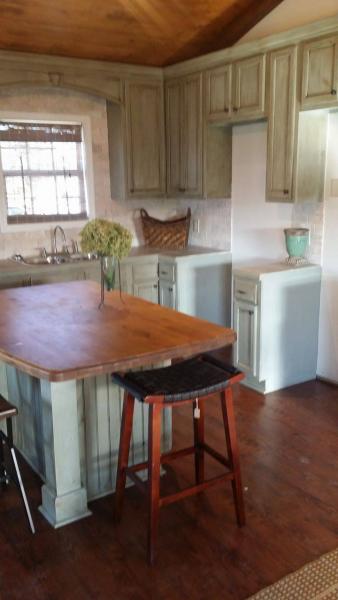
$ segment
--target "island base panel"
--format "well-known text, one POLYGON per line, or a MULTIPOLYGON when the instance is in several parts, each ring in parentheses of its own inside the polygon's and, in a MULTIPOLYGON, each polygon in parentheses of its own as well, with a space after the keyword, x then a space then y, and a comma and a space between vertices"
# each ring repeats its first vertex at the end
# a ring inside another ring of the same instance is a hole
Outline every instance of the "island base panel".
POLYGON ((42 499, 42 503, 39 509, 42 514, 54 528, 58 528, 91 515, 92 513, 87 506, 87 493, 84 488, 62 495, 56 496, 53 490, 50 490, 47 485, 44 484, 41 489, 42 499))
MULTIPOLYGON (((114 492, 115 488, 123 398, 123 391, 111 381, 110 375, 103 375, 83 380, 53 383, 32 377, 12 367, 0 363, 0 384, 3 395, 18 407, 19 415, 13 420, 14 438, 16 446, 31 466, 43 479, 41 512, 54 527, 59 527, 88 515, 87 502, 114 492)), ((148 405, 136 403, 129 464, 147 461, 148 405)), ((163 410, 162 433, 162 452, 171 450, 172 440, 171 408, 163 410)))

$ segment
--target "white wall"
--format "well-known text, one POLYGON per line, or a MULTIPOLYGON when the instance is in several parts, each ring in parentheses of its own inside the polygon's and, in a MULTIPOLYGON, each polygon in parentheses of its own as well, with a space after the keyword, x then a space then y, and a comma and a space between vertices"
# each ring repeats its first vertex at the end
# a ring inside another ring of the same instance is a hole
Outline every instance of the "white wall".
POLYGON ((322 261, 322 279, 319 336, 318 366, 317 371, 319 376, 338 382, 338 196, 338 191, 333 192, 331 185, 332 179, 338 179, 338 113, 332 113, 329 118, 328 150, 324 204, 324 219, 322 261))
POLYGON ((293 211, 293 204, 269 203, 265 202, 266 172, 267 126, 265 122, 249 124, 233 127, 233 160, 232 183, 232 252, 234 264, 272 260, 284 260, 286 256, 283 228, 291 226, 293 211))

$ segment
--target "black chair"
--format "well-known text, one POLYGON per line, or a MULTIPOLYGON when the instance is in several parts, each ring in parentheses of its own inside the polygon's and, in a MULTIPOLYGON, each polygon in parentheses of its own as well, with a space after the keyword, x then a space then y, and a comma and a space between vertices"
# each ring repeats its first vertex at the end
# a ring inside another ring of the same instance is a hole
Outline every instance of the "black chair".
POLYGON ((18 414, 18 410, 0 395, 0 421, 6 419, 7 435, 0 429, 0 481, 2 488, 3 488, 11 482, 14 482, 20 491, 32 533, 35 534, 35 529, 21 476, 13 443, 12 422, 12 418, 18 414), (5 447, 9 451, 5 453, 5 447))
POLYGON ((242 373, 230 366, 224 364, 210 356, 207 355, 177 363, 168 367, 113 375, 113 381, 123 387, 125 391, 120 441, 115 501, 115 511, 117 520, 121 516, 124 493, 127 475, 148 497, 149 520, 148 525, 148 560, 150 564, 154 563, 159 514, 160 507, 203 491, 207 488, 231 480, 237 519, 239 526, 245 525, 245 517, 234 414, 233 409, 232 386, 244 378, 242 373), (169 406, 175 407, 188 402, 193 404, 194 446, 161 455, 160 449, 162 409, 169 406), (160 465, 189 454, 195 454, 195 485, 177 493, 160 497, 160 465), (128 467, 128 461, 133 419, 134 402, 135 398, 149 404, 148 461, 128 467), (227 449, 227 458, 204 442, 204 402, 216 394, 220 393, 223 419, 227 449), (205 452, 226 467, 226 472, 220 476, 205 480, 204 473, 204 456, 205 452), (148 468, 148 482, 144 483, 136 473, 148 468))

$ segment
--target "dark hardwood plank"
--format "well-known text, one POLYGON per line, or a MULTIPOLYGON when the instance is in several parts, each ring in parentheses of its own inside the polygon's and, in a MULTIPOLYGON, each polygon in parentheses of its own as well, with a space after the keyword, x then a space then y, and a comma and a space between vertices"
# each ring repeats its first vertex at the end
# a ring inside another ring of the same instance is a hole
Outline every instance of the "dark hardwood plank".
MULTIPOLYGON (((241 386, 233 395, 247 517, 246 527, 237 528, 230 484, 211 489, 200 495, 162 509, 160 517, 157 564, 151 570, 145 561, 146 529, 146 499, 135 488, 128 488, 125 493, 124 513, 120 524, 114 524, 113 496, 103 498, 92 503, 93 516, 59 530, 53 530, 38 512, 40 483, 27 466, 22 470, 34 513, 38 533, 34 537, 29 532, 18 494, 13 487, 0 496, 0 545, 2 552, 0 571, 0 594, 7 600, 109 599, 113 597, 122 600, 243 600, 254 592, 338 546, 338 481, 337 454, 338 388, 319 382, 308 382, 264 397, 241 386)), ((180 487, 193 484, 195 476, 193 456, 187 456, 171 464, 161 482, 163 493, 173 493, 180 487)), ((205 405, 205 438, 220 452, 224 452, 224 433, 219 397, 205 405)), ((194 435, 191 420, 191 406, 183 405, 174 412, 174 449, 193 444, 194 435)), ((216 476, 224 469, 213 458, 205 455, 206 477, 216 476)))

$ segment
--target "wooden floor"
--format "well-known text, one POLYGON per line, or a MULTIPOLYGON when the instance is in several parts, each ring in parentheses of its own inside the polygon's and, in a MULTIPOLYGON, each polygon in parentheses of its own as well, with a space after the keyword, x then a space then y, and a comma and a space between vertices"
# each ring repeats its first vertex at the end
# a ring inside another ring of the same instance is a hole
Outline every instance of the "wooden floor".
MULTIPOLYGON (((39 495, 39 482, 27 467, 24 471, 38 532, 34 537, 30 534, 15 490, 9 488, 0 498, 0 598, 4 600, 68 600, 106 599, 123 600, 241 600, 326 552, 338 547, 338 389, 319 382, 311 382, 263 397, 241 386, 236 394, 236 410, 247 512, 247 526, 241 530, 236 525, 229 486, 212 489, 202 495, 162 509, 161 517, 158 565, 152 569, 145 564, 146 522, 144 501, 135 488, 128 488, 123 522, 117 527, 113 524, 111 496, 92 503, 93 516, 55 532, 38 513, 39 495)), ((174 412, 174 446, 190 444, 192 439, 191 414, 188 406, 174 412)), ((207 440, 221 450, 224 442, 218 402, 215 398, 207 407, 207 440)), ((191 458, 186 458, 183 462, 175 463, 176 475, 171 468, 163 479, 163 489, 168 491, 192 481, 193 473, 191 458)), ((210 460, 210 474, 217 473, 220 466, 210 460)))

